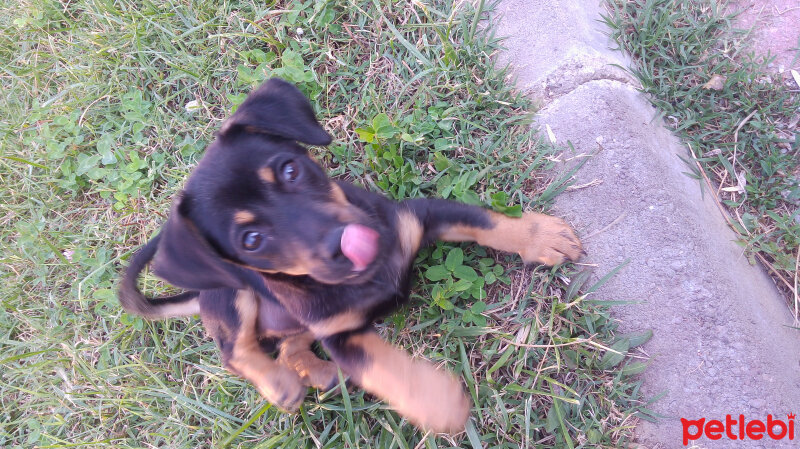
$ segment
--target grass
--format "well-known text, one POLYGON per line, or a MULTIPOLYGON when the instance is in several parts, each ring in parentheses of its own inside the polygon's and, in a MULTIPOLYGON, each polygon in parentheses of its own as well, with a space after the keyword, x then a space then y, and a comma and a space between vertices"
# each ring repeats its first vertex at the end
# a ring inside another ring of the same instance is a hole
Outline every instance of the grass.
MULTIPOLYGON (((648 335, 617 335, 605 302, 586 298, 594 290, 573 267, 524 269, 518 258, 471 246, 435 245, 420 254, 413 305, 384 320, 379 330, 391 340, 462 375, 475 404, 469 427, 457 437, 423 435, 379 402, 359 391, 344 395, 311 393, 299 414, 285 415, 266 404, 249 384, 222 370, 216 349, 196 319, 148 322, 121 312, 114 288, 131 252, 157 231, 174 196, 221 122, 252 88, 270 76, 286 77, 309 95, 335 141, 329 148, 312 150, 332 174, 395 197, 441 196, 517 214, 524 208, 542 210, 565 183, 546 174, 556 150, 541 143, 527 130, 531 104, 508 87, 489 57, 500 44, 477 24, 488 12, 464 2, 390 3, 371 0, 304 2, 86 0, 80 2, 2 1, 0 52, 2 88, 0 237, 3 241, 0 327, 0 446, 9 448, 386 447, 614 447, 628 443, 636 419, 651 417, 635 376, 647 365, 626 355, 648 335)), ((150 278, 151 291, 165 288, 150 278)))
POLYGON ((800 106, 799 88, 789 74, 775 74, 766 69, 770 58, 756 56, 747 48, 746 33, 734 28, 733 18, 721 3, 690 0, 645 0, 634 2, 611 0, 606 20, 617 43, 637 60, 637 68, 632 71, 651 101, 677 133, 690 147, 693 156, 688 161, 694 176, 704 184, 705 192, 716 198, 751 262, 764 264, 780 289, 787 297, 796 320, 800 320, 800 298, 798 294, 798 272, 800 268, 800 142, 797 117, 800 106))

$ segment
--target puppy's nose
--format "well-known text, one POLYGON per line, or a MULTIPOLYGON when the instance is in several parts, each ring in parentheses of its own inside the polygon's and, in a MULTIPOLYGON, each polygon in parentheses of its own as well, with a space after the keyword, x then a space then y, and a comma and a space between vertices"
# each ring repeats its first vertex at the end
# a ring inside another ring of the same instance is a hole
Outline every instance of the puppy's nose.
POLYGON ((342 253, 341 244, 342 237, 345 227, 341 226, 330 231, 324 238, 322 247, 323 256, 331 260, 344 259, 344 254, 342 253))

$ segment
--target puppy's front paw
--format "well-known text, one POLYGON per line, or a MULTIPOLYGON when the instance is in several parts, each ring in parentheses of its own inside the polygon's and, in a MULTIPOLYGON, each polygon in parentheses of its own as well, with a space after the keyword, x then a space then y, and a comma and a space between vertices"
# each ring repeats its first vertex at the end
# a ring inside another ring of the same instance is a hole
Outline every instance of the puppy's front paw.
POLYGON ((560 218, 536 213, 527 213, 517 220, 519 224, 518 231, 522 236, 521 248, 518 252, 525 263, 539 263, 552 266, 568 261, 576 261, 585 253, 580 242, 572 228, 560 218))
POLYGON ((295 359, 295 364, 292 366, 300 376, 305 385, 324 391, 328 391, 338 385, 339 381, 338 372, 338 367, 335 363, 318 359, 314 354, 309 351, 309 355, 299 364, 295 359))
POLYGON ((307 388, 295 371, 281 365, 277 365, 274 369, 269 372, 257 386, 260 394, 267 400, 274 405, 287 412, 293 412, 297 410, 305 397, 307 392, 307 388))

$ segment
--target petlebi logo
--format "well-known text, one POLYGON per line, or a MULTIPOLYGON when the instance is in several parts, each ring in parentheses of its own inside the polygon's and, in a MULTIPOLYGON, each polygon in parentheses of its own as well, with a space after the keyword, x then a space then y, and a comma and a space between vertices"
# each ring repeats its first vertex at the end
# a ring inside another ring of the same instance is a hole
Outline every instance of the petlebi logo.
POLYGON ((697 440, 703 436, 711 440, 719 440, 724 438, 730 440, 757 440, 766 439, 795 441, 795 425, 796 415, 790 412, 783 421, 779 416, 767 415, 766 421, 755 419, 746 419, 742 413, 736 417, 727 414, 724 421, 715 419, 707 420, 703 418, 692 420, 681 418, 683 430, 683 445, 687 446, 690 441, 697 440))

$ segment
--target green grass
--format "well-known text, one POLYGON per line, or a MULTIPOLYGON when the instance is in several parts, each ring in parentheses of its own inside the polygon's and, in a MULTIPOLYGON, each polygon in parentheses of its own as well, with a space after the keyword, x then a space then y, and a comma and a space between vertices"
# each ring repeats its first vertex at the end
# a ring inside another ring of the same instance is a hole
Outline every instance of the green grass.
POLYGON ((728 221, 739 237, 739 241, 752 263, 759 261, 768 268, 778 287, 785 293, 797 320, 800 301, 798 294, 798 266, 800 262, 800 141, 797 118, 800 102, 797 86, 789 74, 778 74, 767 71, 769 59, 755 56, 748 48, 746 33, 736 29, 721 3, 695 0, 646 0, 631 2, 612 0, 606 21, 612 29, 612 36, 622 49, 633 55, 637 63, 633 73, 641 83, 650 100, 694 153, 688 162, 694 174, 704 185, 706 194, 714 196, 727 212, 728 221), (720 83, 716 89, 706 85, 714 76, 720 83))
MULTIPOLYGON (((468 4, 355 1, 346 2, 148 1, 2 1, 0 48, 3 120, 0 124, 0 233, 4 248, 0 265, 0 446, 9 448, 54 447, 173 448, 228 447, 612 447, 629 442, 635 419, 651 415, 639 396, 636 376, 646 364, 625 356, 648 336, 616 336, 606 304, 589 295, 593 290, 573 268, 524 270, 518 258, 471 246, 435 245, 420 254, 413 304, 379 325, 383 334, 415 355, 425 356, 462 376, 476 405, 467 431, 455 437, 423 435, 379 402, 358 390, 348 395, 310 393, 299 415, 282 414, 266 404, 249 384, 223 371, 215 348, 196 319, 148 322, 120 311, 114 287, 130 253, 157 231, 174 196, 222 121, 253 87, 272 75, 294 81, 312 100, 322 121, 336 139, 329 148, 312 150, 332 174, 399 199, 430 194, 483 205, 512 214, 543 207, 565 184, 547 175, 554 149, 539 142, 528 130, 530 103, 509 88, 489 57, 500 44, 476 25, 487 13, 468 4)), ((159 291, 165 287, 149 277, 146 288, 159 291)))

